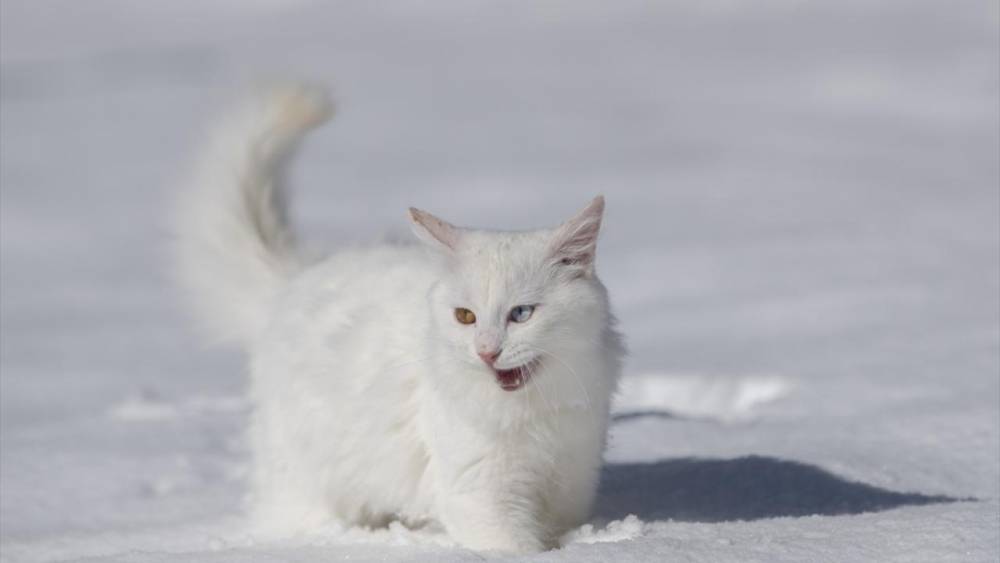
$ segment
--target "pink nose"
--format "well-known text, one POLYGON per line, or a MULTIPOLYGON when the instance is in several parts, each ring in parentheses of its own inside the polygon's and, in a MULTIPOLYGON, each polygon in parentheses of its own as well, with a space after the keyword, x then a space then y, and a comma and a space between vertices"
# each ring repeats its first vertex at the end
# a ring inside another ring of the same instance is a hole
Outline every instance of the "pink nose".
POLYGON ((498 350, 490 351, 486 352, 482 351, 477 352, 480 358, 487 364, 492 366, 500 355, 502 350, 498 350))

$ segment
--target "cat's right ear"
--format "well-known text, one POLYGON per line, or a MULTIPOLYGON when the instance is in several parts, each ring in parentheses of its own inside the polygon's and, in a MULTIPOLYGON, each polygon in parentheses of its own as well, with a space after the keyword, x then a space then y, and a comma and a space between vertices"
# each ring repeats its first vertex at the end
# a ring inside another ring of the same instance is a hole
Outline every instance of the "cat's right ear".
POLYGON ((409 211, 412 229, 419 239, 432 246, 450 252, 455 252, 461 229, 424 211, 411 207, 409 211))

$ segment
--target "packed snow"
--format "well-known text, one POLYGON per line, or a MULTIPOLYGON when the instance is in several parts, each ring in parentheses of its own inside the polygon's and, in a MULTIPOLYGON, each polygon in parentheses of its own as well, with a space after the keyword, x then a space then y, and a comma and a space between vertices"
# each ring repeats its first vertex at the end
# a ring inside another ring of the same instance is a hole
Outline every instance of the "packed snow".
POLYGON ((247 471, 245 378, 238 350, 206 347, 191 329, 168 278, 165 214, 209 120, 255 80, 302 76, 334 86, 339 116, 308 141, 296 166, 296 215, 306 241, 320 250, 383 237, 407 237, 405 209, 414 204, 459 224, 520 229, 556 223, 602 192, 609 203, 597 268, 609 289, 630 349, 593 521, 563 537, 563 548, 525 558, 540 561, 997 561, 1000 556, 1000 20, 997 2, 908 0, 827 2, 547 2, 519 4, 444 1, 336 4, 307 0, 172 2, 5 0, 0 6, 0 307, 0 558, 4 561, 474 561, 508 556, 461 550, 439 528, 331 529, 323 535, 263 543, 244 532, 241 509, 247 471))

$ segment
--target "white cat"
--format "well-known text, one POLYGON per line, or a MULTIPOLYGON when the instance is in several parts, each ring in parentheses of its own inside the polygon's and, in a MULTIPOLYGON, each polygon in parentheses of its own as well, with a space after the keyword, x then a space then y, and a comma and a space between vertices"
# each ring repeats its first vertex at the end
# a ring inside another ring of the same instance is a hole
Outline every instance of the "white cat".
POLYGON ((217 336, 242 343, 250 354, 252 379, 253 514, 259 533, 281 536, 320 530, 331 522, 377 527, 396 519, 411 526, 438 521, 457 542, 469 548, 529 552, 555 547, 561 534, 585 522, 594 499, 608 423, 609 402, 617 382, 623 350, 605 290, 594 271, 595 249, 604 206, 601 196, 558 228, 523 232, 502 232, 458 228, 420 210, 409 209, 413 229, 425 245, 382 245, 344 250, 314 265, 297 258, 285 217, 282 169, 302 134, 327 118, 330 108, 323 93, 303 86, 287 86, 260 95, 223 123, 178 216, 179 275, 198 302, 201 314, 217 336))

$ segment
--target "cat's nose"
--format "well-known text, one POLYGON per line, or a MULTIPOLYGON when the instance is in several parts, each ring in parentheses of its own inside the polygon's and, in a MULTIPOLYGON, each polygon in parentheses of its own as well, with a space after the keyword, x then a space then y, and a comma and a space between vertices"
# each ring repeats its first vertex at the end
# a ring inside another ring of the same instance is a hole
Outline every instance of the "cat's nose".
POLYGON ((477 352, 480 358, 486 363, 491 366, 494 364, 501 353, 500 349, 489 351, 479 351, 477 352))

